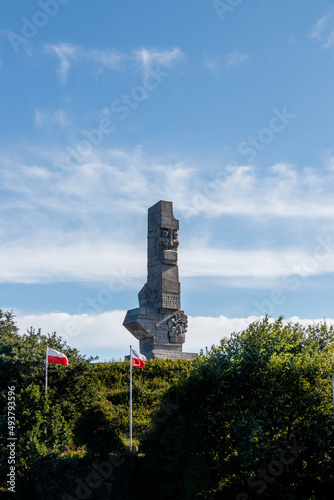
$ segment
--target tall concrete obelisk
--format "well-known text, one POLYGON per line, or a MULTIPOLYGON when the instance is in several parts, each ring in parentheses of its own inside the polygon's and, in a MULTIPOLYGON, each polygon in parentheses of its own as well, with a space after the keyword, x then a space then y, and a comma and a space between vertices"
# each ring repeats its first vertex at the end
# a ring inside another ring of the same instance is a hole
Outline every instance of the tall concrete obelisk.
POLYGON ((140 350, 148 359, 161 358, 185 358, 192 359, 197 355, 192 353, 182 353, 182 345, 185 341, 185 333, 187 329, 187 317, 180 308, 180 286, 177 261, 178 257, 177 251, 179 243, 178 237, 179 221, 173 217, 172 202, 160 201, 148 209, 148 271, 147 282, 138 294, 140 307, 128 311, 123 324, 140 342, 140 350))

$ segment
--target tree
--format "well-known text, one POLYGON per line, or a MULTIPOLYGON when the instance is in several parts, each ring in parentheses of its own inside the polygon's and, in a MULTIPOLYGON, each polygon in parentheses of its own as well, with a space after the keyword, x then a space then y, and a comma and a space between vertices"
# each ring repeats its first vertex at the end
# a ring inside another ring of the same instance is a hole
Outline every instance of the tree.
POLYGON ((141 469, 148 495, 166 499, 219 498, 245 500, 259 497, 276 499, 325 499, 334 486, 334 444, 331 378, 333 369, 334 337, 333 327, 321 324, 304 327, 299 324, 284 324, 282 318, 272 321, 268 317, 252 324, 244 331, 222 340, 220 346, 212 349, 208 357, 199 359, 196 368, 185 381, 171 388, 168 396, 179 405, 179 409, 157 427, 156 431, 142 444, 145 455, 141 469), (147 484, 152 485, 148 492, 147 484))
POLYGON ((90 408, 76 421, 74 429, 74 439, 77 445, 86 445, 88 456, 97 457, 102 460, 106 460, 110 453, 110 451, 115 449, 119 450, 124 454, 125 450, 124 445, 117 433, 115 421, 115 411, 110 402, 105 402, 94 405, 90 408))
POLYGON ((69 366, 49 365, 48 371, 49 377, 48 398, 50 403, 58 403, 62 405, 62 412, 67 421, 71 421, 93 401, 95 392, 92 383, 91 362, 94 358, 87 359, 79 353, 77 349, 69 347, 55 332, 44 335, 41 331, 30 328, 25 334, 20 334, 15 324, 13 312, 3 312, 0 308, 0 387, 3 392, 7 389, 8 384, 16 386, 16 394, 23 388, 33 383, 43 391, 45 382, 45 361, 47 345, 66 354, 69 360, 69 366))
MULTIPOLYGON (((0 448, 0 465, 1 485, 6 489, 6 475, 8 471, 8 451, 6 438, 8 434, 8 389, 13 388, 10 394, 15 393, 15 407, 13 412, 15 416, 14 435, 16 439, 16 471, 17 479, 16 494, 26 498, 36 498, 36 487, 41 488, 38 482, 42 462, 44 468, 48 463, 49 471, 54 470, 62 460, 60 458, 72 441, 72 432, 75 422, 85 410, 98 400, 95 388, 92 384, 93 374, 91 368, 91 359, 86 359, 75 349, 71 348, 55 333, 43 335, 41 330, 36 331, 32 328, 24 334, 20 334, 16 327, 13 312, 5 312, 0 309, 0 433, 3 438, 0 448), (49 365, 49 385, 47 398, 44 393, 46 344, 65 353, 69 360, 69 366, 49 365)), ((48 498, 46 493, 40 497, 48 498)), ((45 485, 46 489, 52 485, 45 485)))

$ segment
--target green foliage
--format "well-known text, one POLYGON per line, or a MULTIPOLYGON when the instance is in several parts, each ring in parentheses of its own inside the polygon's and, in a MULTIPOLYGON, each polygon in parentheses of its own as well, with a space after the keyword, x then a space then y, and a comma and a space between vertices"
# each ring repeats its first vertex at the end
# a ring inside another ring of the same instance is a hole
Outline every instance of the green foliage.
MULTIPOLYGON (((220 346, 213 348, 207 357, 201 355, 195 361, 149 360, 144 369, 133 369, 133 427, 134 443, 139 445, 139 455, 129 453, 129 362, 92 363, 93 359, 86 359, 54 333, 46 335, 32 328, 23 335, 18 332, 12 313, 0 311, 0 432, 3 437, 7 437, 7 385, 15 385, 16 401, 16 431, 18 439, 16 446, 17 484, 16 498, 49 500, 79 498, 128 500, 133 498, 133 484, 142 485, 142 492, 136 493, 137 499, 250 499, 261 498, 310 500, 332 498, 325 493, 334 486, 333 462, 334 458, 333 418, 331 380, 334 356, 334 331, 325 324, 303 327, 297 324, 284 325, 282 318, 272 322, 267 318, 251 325, 244 331, 222 340, 220 346), (69 366, 49 365, 49 387, 47 399, 44 393, 46 343, 69 356, 69 366)), ((0 446, 0 478, 6 477, 8 451, 4 439, 0 446)), ((6 482, 2 478, 0 492, 4 493, 6 482)))
POLYGON ((333 366, 334 332, 324 324, 306 327, 296 324, 284 325, 281 318, 274 322, 267 318, 253 324, 245 331, 222 340, 220 346, 213 349, 207 358, 198 361, 197 367, 183 383, 170 388, 169 397, 180 405, 178 411, 170 416, 142 446, 146 456, 141 471, 144 478, 151 477, 152 490, 147 493, 152 497, 159 492, 160 498, 236 498, 238 494, 245 493, 244 498, 256 498, 259 493, 264 498, 312 499, 314 494, 321 498, 323 486, 334 487, 333 463, 334 455, 333 420, 331 381, 333 366), (302 448, 289 464, 275 463, 287 444, 295 443, 302 448), (272 473, 267 481, 260 475, 270 467, 280 467, 279 474, 272 473))
POLYGON ((15 326, 13 313, 0 311, 0 390, 6 390, 8 384, 16 386, 16 393, 29 384, 33 383, 43 390, 45 382, 45 358, 47 345, 66 354, 69 360, 69 366, 49 365, 48 371, 49 375, 49 386, 48 395, 50 402, 57 401, 62 402, 64 416, 68 419, 74 418, 76 414, 82 411, 92 399, 94 391, 89 383, 92 374, 90 369, 92 358, 86 359, 75 349, 71 348, 55 333, 43 335, 40 330, 36 331, 32 327, 26 334, 19 334, 17 327, 15 326), (71 388, 76 387, 75 393, 71 388))
POLYGON ((125 453, 124 445, 117 432, 115 416, 115 411, 109 402, 104 402, 91 407, 76 421, 74 429, 74 442, 78 445, 86 445, 89 456, 96 457, 105 460, 109 457, 110 450, 115 449, 121 450, 125 453))
MULTIPOLYGON (((87 495, 92 499, 131 499, 131 487, 126 492, 135 467, 135 457, 128 452, 129 418, 129 362, 92 363, 93 358, 86 359, 54 333, 45 335, 39 330, 32 328, 24 334, 18 332, 12 312, 3 312, 0 308, 0 432, 3 439, 0 445, 0 494, 6 495, 6 476, 8 472, 6 439, 8 435, 7 420, 7 398, 8 386, 15 386, 16 402, 16 472, 17 480, 15 498, 29 500, 62 498, 79 498, 87 495), (44 390, 46 345, 65 353, 69 360, 69 366, 48 365, 48 391, 46 399, 44 390)), ((152 426, 151 417, 163 398, 164 391, 191 370, 191 363, 184 361, 159 360, 148 362, 144 370, 133 369, 133 423, 134 441, 139 445, 139 438, 143 439, 152 426)))
MULTIPOLYGON (((169 359, 162 360, 147 360, 144 370, 137 368, 133 368, 133 432, 135 444, 139 444, 138 436, 143 436, 152 426, 151 417, 154 411, 158 409, 161 402, 167 389, 172 385, 187 377, 193 367, 192 361, 182 359, 174 361, 169 359)), ((124 362, 108 363, 97 363, 92 366, 94 373, 94 381, 99 387, 103 388, 106 399, 113 405, 119 434, 128 445, 129 421, 129 361, 124 362)))
POLYGON ((19 437, 17 449, 17 457, 20 467, 26 470, 30 467, 32 458, 38 456, 44 456, 51 452, 56 454, 64 452, 69 444, 70 434, 69 427, 62 414, 60 405, 54 404, 51 405, 37 385, 32 384, 21 390, 16 399, 16 416, 18 424, 16 432, 19 437))
MULTIPOLYGON (((181 359, 174 361, 170 359, 162 359, 160 360, 148 360, 145 366, 145 370, 137 369, 133 369, 133 379, 145 382, 160 384, 162 380, 169 384, 177 382, 181 376, 188 373, 192 368, 192 361, 181 359)), ((123 387, 129 384, 129 362, 116 362, 114 363, 94 363, 95 380, 102 382, 105 387, 123 387)))

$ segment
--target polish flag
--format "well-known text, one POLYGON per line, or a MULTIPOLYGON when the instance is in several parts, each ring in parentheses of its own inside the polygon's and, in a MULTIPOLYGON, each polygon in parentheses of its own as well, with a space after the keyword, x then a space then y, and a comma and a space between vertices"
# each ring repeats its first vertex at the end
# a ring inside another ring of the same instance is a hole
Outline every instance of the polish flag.
POLYGON ((131 348, 132 366, 138 367, 140 368, 144 368, 146 361, 146 357, 138 352, 136 351, 131 348))
POLYGON ((60 352, 55 350, 48 347, 47 350, 47 359, 49 364, 56 364, 67 365, 69 364, 66 355, 60 352))

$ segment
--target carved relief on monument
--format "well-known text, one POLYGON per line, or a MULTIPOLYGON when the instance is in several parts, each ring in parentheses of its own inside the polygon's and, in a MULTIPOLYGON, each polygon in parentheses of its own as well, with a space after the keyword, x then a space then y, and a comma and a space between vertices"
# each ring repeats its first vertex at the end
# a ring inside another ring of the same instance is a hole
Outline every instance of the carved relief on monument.
POLYGON ((176 309, 180 309, 180 294, 171 292, 163 291, 162 294, 162 308, 165 309, 172 309, 172 310, 176 309))
POLYGON ((177 249, 179 245, 178 234, 177 230, 170 228, 161 228, 157 230, 158 235, 156 243, 158 250, 158 258, 162 260, 165 264, 176 265, 177 261, 177 249))
POLYGON ((172 249, 177 250, 177 249, 179 245, 178 234, 177 230, 174 230, 170 228, 161 228, 160 231, 159 242, 158 244, 166 249, 172 249))
MULTIPOLYGON (((160 321, 156 325, 157 331, 162 331, 167 331, 168 339, 169 343, 175 343, 180 344, 185 342, 185 334, 187 330, 188 322, 187 316, 183 313, 185 312, 179 310, 172 313, 166 316, 160 321)), ((160 332, 160 336, 164 333, 160 332)))
POLYGON ((188 323, 187 316, 181 311, 177 311, 174 315, 168 322, 168 331, 169 339, 171 343, 185 343, 185 334, 187 330, 188 323))

